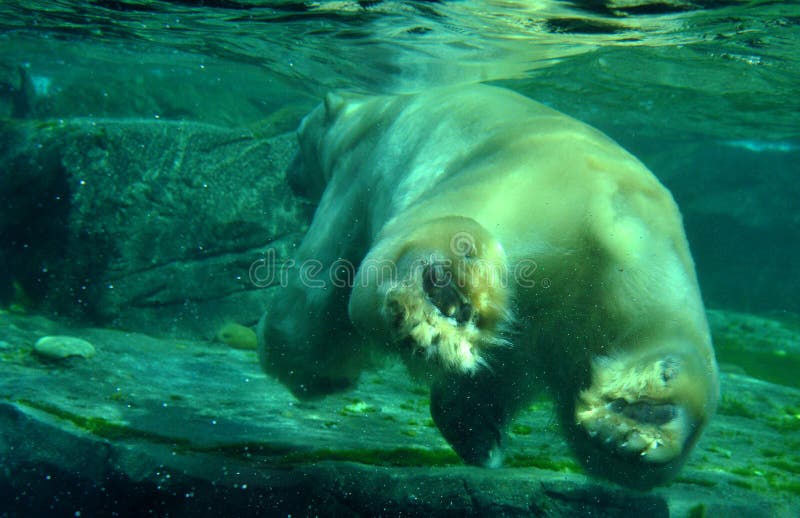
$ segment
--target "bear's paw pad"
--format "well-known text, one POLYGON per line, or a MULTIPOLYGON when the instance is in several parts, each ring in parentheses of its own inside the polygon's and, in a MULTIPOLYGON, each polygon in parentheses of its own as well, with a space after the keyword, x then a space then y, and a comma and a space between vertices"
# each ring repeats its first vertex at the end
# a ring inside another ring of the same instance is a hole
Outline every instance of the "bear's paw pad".
POLYGON ((693 423, 685 406, 673 400, 670 385, 677 368, 674 361, 666 359, 644 366, 624 366, 622 361, 603 359, 595 362, 594 380, 591 387, 580 394, 576 410, 576 422, 597 445, 620 456, 634 456, 645 462, 660 463, 672 461, 681 455, 693 428, 693 423))
POLYGON ((620 398, 606 404, 578 412, 577 420, 589 436, 601 446, 623 456, 627 455, 636 456, 647 462, 668 462, 678 457, 682 453, 685 441, 688 435, 689 422, 682 408, 671 404, 639 401, 629 402, 620 398))

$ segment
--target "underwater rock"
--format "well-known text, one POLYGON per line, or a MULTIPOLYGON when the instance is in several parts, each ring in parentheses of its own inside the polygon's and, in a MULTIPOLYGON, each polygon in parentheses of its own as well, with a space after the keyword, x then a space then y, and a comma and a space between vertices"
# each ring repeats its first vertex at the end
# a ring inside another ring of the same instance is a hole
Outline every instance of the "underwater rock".
POLYGON ((83 339, 75 337, 63 335, 45 336, 36 341, 33 350, 36 354, 43 358, 55 360, 60 360, 72 357, 90 358, 95 355, 96 351, 93 345, 89 342, 83 339))
POLYGON ((258 135, 251 129, 229 129, 200 123, 152 120, 69 119, 62 121, 7 121, 3 127, 13 138, 0 159, 8 165, 7 181, 0 184, 0 201, 11 208, 0 220, 0 234, 10 236, 19 247, 0 250, 0 279, 10 300, 12 283, 18 283, 39 309, 66 316, 129 329, 145 329, 162 336, 201 337, 233 316, 242 323, 255 324, 263 311, 264 299, 273 290, 261 289, 249 277, 250 266, 271 250, 276 261, 289 256, 288 249, 298 239, 312 208, 293 195, 283 175, 296 147, 294 134, 258 135))
POLYGON ((119 515, 330 516, 649 516, 698 516, 698 508, 708 516, 800 517, 798 437, 800 390, 724 372, 720 411, 677 480, 648 494, 599 483, 583 474, 552 426, 552 404, 539 401, 521 416, 508 441, 506 469, 485 469, 462 465, 430 422, 427 398, 398 364, 365 374, 357 390, 301 404, 277 383, 260 372, 251 352, 221 347, 213 342, 158 339, 143 334, 102 329, 69 330, 41 317, 0 312, 0 339, 11 346, 0 353, 0 496, 0 516, 94 516, 119 515), (45 369, 30 360, 27 344, 42 336, 62 336, 66 333, 79 334, 102 350, 102 361, 76 361, 67 369, 45 369))

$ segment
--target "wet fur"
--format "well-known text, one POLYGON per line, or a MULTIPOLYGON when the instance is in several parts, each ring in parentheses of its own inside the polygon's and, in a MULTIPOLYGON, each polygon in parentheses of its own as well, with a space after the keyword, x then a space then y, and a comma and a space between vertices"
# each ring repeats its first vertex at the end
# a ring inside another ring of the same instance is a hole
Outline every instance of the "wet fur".
POLYGON ((432 384, 431 413, 442 434, 468 463, 499 465, 507 426, 543 386, 553 395, 564 433, 589 472, 632 487, 646 488, 669 479, 681 466, 715 408, 718 390, 716 364, 691 258, 677 207, 665 187, 637 160, 597 130, 507 90, 485 86, 436 89, 412 96, 376 97, 331 96, 304 120, 298 132, 301 148, 290 175, 294 187, 320 199, 314 220, 294 259, 299 264, 313 259, 325 268, 344 259, 360 268, 347 287, 322 279, 322 289, 294 277, 262 319, 259 333, 261 364, 301 398, 312 398, 351 387, 376 356, 399 356, 414 375, 432 384), (529 274, 520 282, 521 267, 529 274))

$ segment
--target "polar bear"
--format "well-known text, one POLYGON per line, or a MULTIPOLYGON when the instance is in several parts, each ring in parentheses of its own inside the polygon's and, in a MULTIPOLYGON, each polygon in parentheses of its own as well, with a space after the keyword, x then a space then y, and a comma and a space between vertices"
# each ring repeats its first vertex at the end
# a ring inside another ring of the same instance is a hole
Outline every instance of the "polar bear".
POLYGON ((261 365, 300 398, 314 398, 355 385, 360 372, 378 357, 393 354, 403 360, 413 375, 431 384, 431 414, 442 434, 466 463, 488 466, 500 465, 508 424, 542 388, 551 392, 565 436, 588 472, 630 487, 647 488, 668 480, 682 464, 717 405, 718 375, 708 327, 679 211, 669 192, 641 162, 599 131, 512 91, 487 85, 434 88, 419 94, 371 97, 330 95, 299 125, 299 152, 288 174, 294 189, 319 201, 314 219, 291 264, 291 274, 258 326, 261 365))

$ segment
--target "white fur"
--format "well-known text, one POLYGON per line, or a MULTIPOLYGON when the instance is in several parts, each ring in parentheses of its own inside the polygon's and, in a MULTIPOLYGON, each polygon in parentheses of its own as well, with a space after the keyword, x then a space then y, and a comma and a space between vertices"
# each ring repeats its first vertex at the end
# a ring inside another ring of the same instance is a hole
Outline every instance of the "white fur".
MULTIPOLYGON (((304 121, 299 132, 301 149, 292 179, 308 192, 321 195, 315 220, 298 252, 297 261, 316 259, 324 265, 342 257, 365 264, 386 262, 395 266, 398 279, 382 279, 361 268, 349 299, 349 318, 366 339, 366 347, 343 346, 353 339, 333 289, 313 294, 298 288, 281 306, 294 309, 277 315, 287 323, 262 331, 262 363, 283 379, 310 382, 342 375, 353 381, 365 362, 354 360, 371 352, 399 351, 413 371, 426 371, 432 381, 458 375, 475 378, 474 387, 502 382, 502 390, 471 388, 499 420, 486 426, 501 429, 530 398, 532 384, 539 379, 549 386, 565 415, 568 435, 582 442, 582 431, 616 442, 616 450, 637 451, 653 465, 681 460, 712 411, 717 397, 716 367, 695 273, 678 210, 670 194, 639 161, 597 130, 508 90, 485 86, 431 89, 418 95, 377 97, 331 96, 304 121), (475 317, 463 324, 441 314, 422 286, 414 261, 448 261, 465 272, 459 294, 475 308, 475 317), (680 417, 665 426, 641 426, 608 411, 607 403, 617 398, 669 401, 680 417), (341 316, 327 324, 331 332, 292 336, 289 323, 332 312, 341 316), (456 252, 449 245, 456 235, 474 240, 473 252, 456 252), (674 358, 675 378, 659 369, 661 358, 674 358), (504 287, 485 279, 504 276, 510 281, 504 287), (526 265, 528 278, 513 275, 526 265), (284 375, 291 366, 294 378, 284 375)), ((463 443, 457 419, 434 415, 445 436, 458 448, 463 443)), ((489 446, 462 452, 487 451, 483 464, 493 464, 499 450, 489 446)), ((446 410, 472 419, 466 393, 464 407, 446 410)), ((603 462, 603 455, 586 455, 585 463, 603 462)), ((631 462, 634 479, 638 464, 631 462)))

